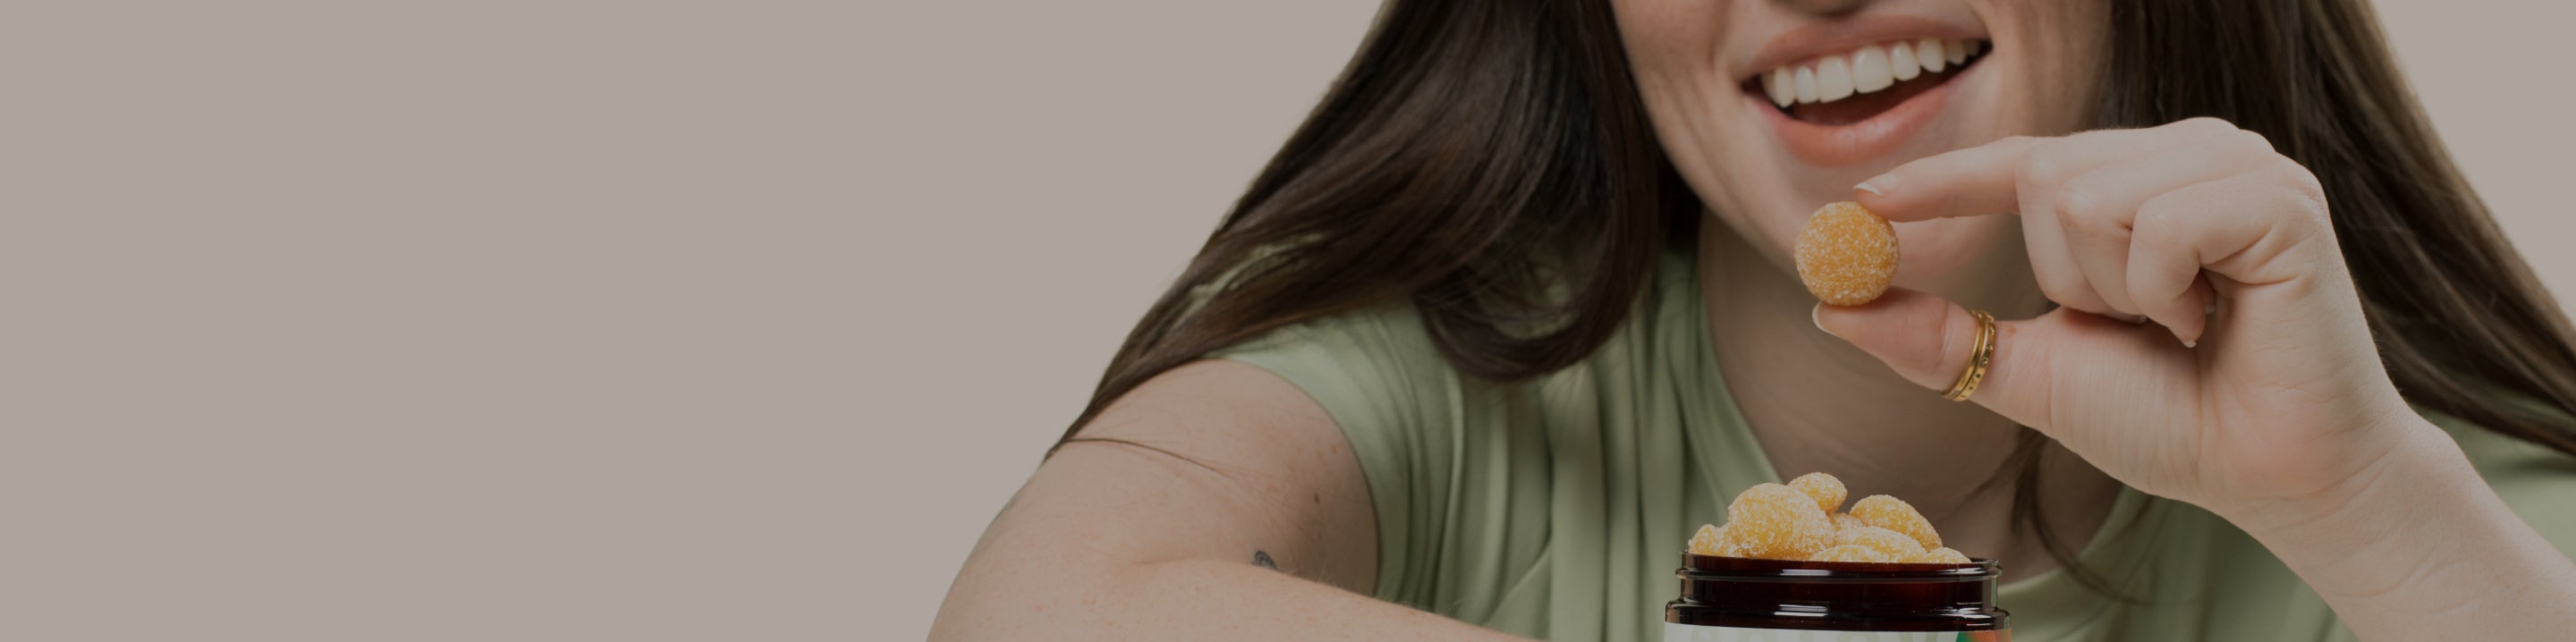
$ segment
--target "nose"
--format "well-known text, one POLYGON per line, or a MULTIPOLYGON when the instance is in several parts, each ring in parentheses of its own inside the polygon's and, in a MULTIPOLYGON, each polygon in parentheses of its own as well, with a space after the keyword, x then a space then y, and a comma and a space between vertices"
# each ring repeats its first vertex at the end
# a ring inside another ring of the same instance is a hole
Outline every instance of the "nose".
POLYGON ((1819 16, 1833 16, 1855 12, 1872 0, 1773 0, 1774 4, 1798 12, 1819 16))

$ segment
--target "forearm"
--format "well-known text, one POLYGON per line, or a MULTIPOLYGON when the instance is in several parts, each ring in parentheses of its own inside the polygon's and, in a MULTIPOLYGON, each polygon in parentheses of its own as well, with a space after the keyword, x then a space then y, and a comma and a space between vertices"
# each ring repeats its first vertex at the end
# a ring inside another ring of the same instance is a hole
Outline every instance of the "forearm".
POLYGON ((2394 450, 2353 481, 2347 494, 2305 505, 2282 504, 2230 515, 2314 588, 2357 635, 2366 640, 2459 639, 2553 639, 2576 630, 2576 565, 2513 513, 2482 480, 2456 446, 2429 424, 2417 425, 2412 442, 2394 450))
POLYGON ((1204 560, 1186 560, 1141 565, 1052 591, 986 596, 942 613, 931 638, 935 640, 1037 640, 1183 639, 1264 640, 1366 639, 1523 640, 1511 636, 1245 563, 1204 560))

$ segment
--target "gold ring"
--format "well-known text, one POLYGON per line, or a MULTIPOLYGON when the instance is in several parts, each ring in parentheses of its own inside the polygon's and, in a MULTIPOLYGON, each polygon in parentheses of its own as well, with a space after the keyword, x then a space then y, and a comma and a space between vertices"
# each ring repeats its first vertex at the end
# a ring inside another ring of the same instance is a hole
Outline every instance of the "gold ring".
POLYGON ((1972 310, 1971 314, 1977 321, 1977 332, 1971 348, 1971 359, 1966 369, 1942 396, 1953 401, 1965 401, 1974 393, 1985 377, 1990 365, 1996 346, 1997 329, 1995 320, 1990 313, 1980 310, 1972 310))

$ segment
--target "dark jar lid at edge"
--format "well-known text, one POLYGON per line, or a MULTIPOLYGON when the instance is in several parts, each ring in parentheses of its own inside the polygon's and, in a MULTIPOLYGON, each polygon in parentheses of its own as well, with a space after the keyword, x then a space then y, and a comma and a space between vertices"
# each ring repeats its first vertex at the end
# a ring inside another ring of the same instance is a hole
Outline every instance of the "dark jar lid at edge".
POLYGON ((1964 564, 1823 562, 1705 556, 1683 553, 1683 565, 1676 573, 1682 584, 1681 597, 1667 604, 1666 622, 1691 625, 1802 630, 1863 631, 1976 631, 2008 629, 2008 613, 1994 605, 1999 565, 1992 559, 1978 559, 1964 564))

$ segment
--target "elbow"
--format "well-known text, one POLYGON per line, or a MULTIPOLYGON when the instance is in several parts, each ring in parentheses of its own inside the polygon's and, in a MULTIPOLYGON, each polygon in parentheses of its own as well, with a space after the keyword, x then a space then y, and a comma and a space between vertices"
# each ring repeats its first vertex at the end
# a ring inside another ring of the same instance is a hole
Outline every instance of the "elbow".
POLYGON ((944 599, 933 622, 929 638, 933 642, 986 640, 1087 639, 1110 637, 1114 605, 1124 603, 1121 592, 1133 592, 1141 583, 1135 580, 1150 564, 1051 565, 1045 573, 1029 573, 1023 565, 971 560, 944 599))

